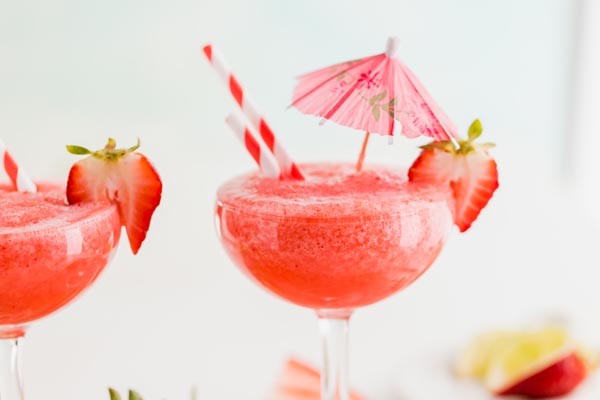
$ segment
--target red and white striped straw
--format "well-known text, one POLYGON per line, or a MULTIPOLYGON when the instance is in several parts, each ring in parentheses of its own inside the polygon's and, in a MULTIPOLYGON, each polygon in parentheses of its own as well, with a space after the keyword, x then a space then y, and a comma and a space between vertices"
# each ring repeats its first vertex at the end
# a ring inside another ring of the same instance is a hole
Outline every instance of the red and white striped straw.
POLYGON ((279 178, 281 175, 281 170, 279 165, 274 157, 262 143, 258 140, 255 137, 247 126, 245 126, 243 120, 235 114, 230 114, 226 119, 226 123, 241 141, 247 150, 257 163, 264 176, 274 178, 279 178))
POLYGON ((19 166, 11 155, 4 143, 0 139, 0 163, 16 189, 20 192, 30 192, 35 193, 37 190, 35 183, 31 180, 25 171, 19 166))
POLYGON ((282 175, 302 180, 304 177, 297 165, 291 158, 280 142, 276 138, 272 130, 264 118, 248 95, 242 88, 235 76, 231 71, 220 52, 210 44, 203 47, 203 52, 222 80, 228 87, 231 94, 252 125, 259 133, 264 142, 275 157, 282 171, 282 175))

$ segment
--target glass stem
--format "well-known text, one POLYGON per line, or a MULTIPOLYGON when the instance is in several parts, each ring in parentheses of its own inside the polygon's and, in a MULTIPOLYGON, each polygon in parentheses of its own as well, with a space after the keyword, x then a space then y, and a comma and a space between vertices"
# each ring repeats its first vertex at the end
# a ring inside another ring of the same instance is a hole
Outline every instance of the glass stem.
POLYGON ((4 337, 0 336, 0 400, 24 400, 22 365, 22 351, 24 336, 8 337, 4 337))
POLYGON ((348 330, 350 313, 333 315, 320 311, 319 314, 319 325, 322 343, 321 395, 321 400, 349 400, 348 369, 348 330))

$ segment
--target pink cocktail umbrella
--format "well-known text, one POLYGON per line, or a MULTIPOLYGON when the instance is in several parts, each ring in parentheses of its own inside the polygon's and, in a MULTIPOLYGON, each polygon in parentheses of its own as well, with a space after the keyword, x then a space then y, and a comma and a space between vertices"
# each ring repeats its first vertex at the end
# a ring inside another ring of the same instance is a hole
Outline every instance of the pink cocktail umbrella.
POLYGON ((396 130, 406 137, 413 138, 423 135, 438 140, 447 140, 458 137, 456 128, 450 119, 441 109, 412 72, 395 55, 397 48, 397 39, 391 37, 388 41, 386 52, 369 57, 345 62, 308 73, 300 77, 293 94, 292 105, 304 113, 322 117, 322 123, 328 120, 366 132, 357 168, 361 169, 370 132, 393 137, 396 130))

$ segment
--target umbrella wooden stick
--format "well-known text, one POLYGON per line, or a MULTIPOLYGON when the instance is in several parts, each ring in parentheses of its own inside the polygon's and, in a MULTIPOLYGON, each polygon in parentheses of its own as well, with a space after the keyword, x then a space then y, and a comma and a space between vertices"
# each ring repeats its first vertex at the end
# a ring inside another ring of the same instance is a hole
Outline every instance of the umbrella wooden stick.
POLYGON ((368 143, 370 136, 370 132, 366 131, 361 150, 358 161, 357 160, 356 169, 359 173, 362 169, 368 143))

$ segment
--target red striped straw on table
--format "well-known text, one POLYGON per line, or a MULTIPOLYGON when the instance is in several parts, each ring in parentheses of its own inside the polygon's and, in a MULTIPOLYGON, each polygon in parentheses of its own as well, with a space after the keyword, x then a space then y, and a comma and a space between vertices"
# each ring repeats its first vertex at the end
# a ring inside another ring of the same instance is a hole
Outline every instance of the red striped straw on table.
POLYGON ((1 165, 13 184, 16 190, 20 192, 30 192, 35 193, 37 189, 36 185, 29 177, 25 171, 18 165, 13 157, 8 150, 5 144, 0 139, 0 165, 1 165))
POLYGON ((281 175, 281 170, 279 165, 274 157, 264 145, 258 140, 256 138, 248 127, 244 125, 243 119, 234 114, 230 114, 226 119, 227 124, 245 146, 247 150, 257 163, 264 176, 274 178, 279 178, 281 175))
POLYGON ((264 142, 275 157, 282 171, 282 177, 291 177, 295 179, 305 179, 297 165, 291 158, 280 142, 276 138, 272 130, 261 113, 258 110, 255 104, 249 97, 246 91, 243 90, 239 82, 226 63, 224 58, 219 51, 209 44, 203 47, 204 53, 222 80, 228 87, 231 94, 252 125, 259 133, 264 142))

